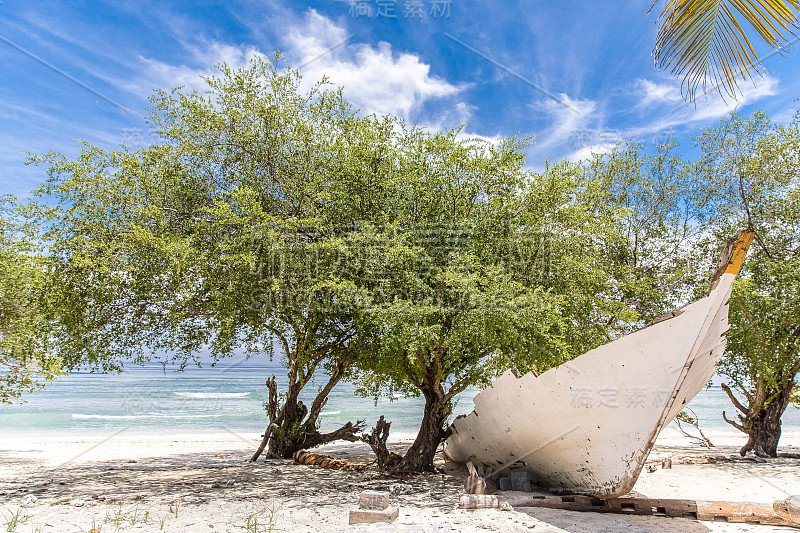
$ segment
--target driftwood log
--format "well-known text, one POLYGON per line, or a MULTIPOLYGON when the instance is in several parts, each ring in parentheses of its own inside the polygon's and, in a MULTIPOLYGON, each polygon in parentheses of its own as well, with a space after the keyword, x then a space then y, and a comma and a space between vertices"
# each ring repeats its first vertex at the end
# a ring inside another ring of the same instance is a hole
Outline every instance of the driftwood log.
POLYGON ((295 463, 337 470, 351 470, 361 472, 366 471, 367 465, 351 463, 322 454, 313 453, 306 450, 299 450, 294 454, 293 459, 295 463))
POLYGON ((508 493, 496 495, 476 494, 462 494, 459 507, 466 509, 499 508, 504 506, 519 507, 539 507, 577 511, 690 518, 705 521, 722 521, 734 523, 747 523, 793 527, 800 528, 800 496, 794 496, 769 504, 745 502, 668 499, 655 499, 639 497, 625 497, 605 499, 577 495, 571 496, 543 496, 519 493, 508 493))

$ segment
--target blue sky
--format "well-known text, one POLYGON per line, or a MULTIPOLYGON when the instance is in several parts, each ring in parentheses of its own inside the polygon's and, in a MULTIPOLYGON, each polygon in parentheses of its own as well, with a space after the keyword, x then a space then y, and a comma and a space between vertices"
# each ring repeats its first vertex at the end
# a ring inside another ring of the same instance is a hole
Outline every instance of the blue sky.
POLYGON ((515 133, 536 134, 536 144, 529 149, 528 168, 543 168, 545 158, 578 160, 592 152, 607 152, 616 142, 632 140, 649 145, 672 138, 690 151, 692 137, 737 106, 742 113, 762 108, 779 121, 787 121, 799 105, 795 100, 800 92, 800 57, 772 55, 764 61, 766 77, 743 83, 738 102, 712 95, 687 108, 681 97, 679 80, 654 69, 651 52, 655 36, 655 14, 646 15, 651 0, 607 2, 393 0, 288 2, 279 0, 175 3, 165 1, 69 2, 2 0, 0 4, 0 192, 24 196, 46 178, 44 168, 26 167, 24 151, 41 153, 52 150, 73 156, 79 151, 78 138, 110 150, 125 144, 136 149, 151 139, 142 119, 152 90, 180 85, 202 88, 201 76, 213 73, 214 63, 244 66, 251 56, 281 50, 309 81, 325 75, 345 87, 345 93, 363 112, 392 113, 430 129, 443 129, 467 123, 466 133, 490 139, 515 133))

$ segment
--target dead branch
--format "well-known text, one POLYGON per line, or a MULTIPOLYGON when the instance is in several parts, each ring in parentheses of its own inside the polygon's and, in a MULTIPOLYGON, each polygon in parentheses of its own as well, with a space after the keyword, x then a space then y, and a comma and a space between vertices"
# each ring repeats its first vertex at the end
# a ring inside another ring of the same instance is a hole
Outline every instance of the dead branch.
POLYGON ((361 439, 369 445, 375 454, 377 459, 377 465, 380 472, 387 472, 393 468, 402 461, 402 456, 396 453, 389 451, 386 444, 389 434, 391 422, 386 421, 382 414, 375 427, 370 434, 362 434, 361 439))

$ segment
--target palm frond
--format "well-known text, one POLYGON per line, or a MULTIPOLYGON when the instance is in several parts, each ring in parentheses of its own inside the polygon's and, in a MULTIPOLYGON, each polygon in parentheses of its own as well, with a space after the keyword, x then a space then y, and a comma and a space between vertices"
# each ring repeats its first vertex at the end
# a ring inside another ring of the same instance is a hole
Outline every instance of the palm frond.
MULTIPOLYGON (((748 34, 757 35, 767 44, 777 51, 782 52, 798 30, 798 19, 796 11, 800 8, 800 0, 665 0, 665 6, 658 19, 658 32, 653 58, 660 69, 671 69, 672 74, 683 75, 682 92, 689 101, 694 100, 697 88, 702 86, 705 93, 708 82, 735 98, 738 87, 738 79, 751 78, 754 72, 758 73, 762 64, 748 34)), ((655 0, 650 9, 654 8, 660 0, 655 0)))

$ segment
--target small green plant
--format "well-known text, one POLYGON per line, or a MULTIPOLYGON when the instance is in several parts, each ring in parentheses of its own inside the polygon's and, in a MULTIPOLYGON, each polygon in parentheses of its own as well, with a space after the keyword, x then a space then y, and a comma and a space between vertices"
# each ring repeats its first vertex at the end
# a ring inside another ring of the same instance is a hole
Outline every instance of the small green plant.
POLYGON ((266 511, 266 517, 262 516, 258 513, 252 513, 248 515, 244 523, 238 527, 244 530, 248 533, 271 533, 276 531, 275 524, 275 516, 277 509, 273 503, 266 511))
POLYGON ((128 523, 132 526, 139 524, 148 524, 150 517, 150 512, 148 509, 142 510, 139 508, 138 504, 124 511, 121 503, 118 508, 112 512, 107 512, 106 515, 105 522, 113 524, 116 528, 120 528, 123 523, 128 523))
POLYGON ((169 510, 174 516, 176 519, 178 516, 179 510, 181 506, 181 502, 179 498, 175 503, 169 505, 169 510))
MULTIPOLYGON (((122 504, 120 504, 118 509, 114 510, 116 511, 107 512, 104 522, 113 524, 118 529, 126 519, 125 514, 122 509, 122 504)), ((93 526, 94 524, 94 518, 93 520, 93 526)))
POLYGON ((699 419, 693 410, 687 408, 679 413, 675 418, 676 425, 682 434, 694 440, 699 444, 707 448, 710 448, 714 446, 708 437, 707 438, 699 425, 699 419), (689 426, 694 427, 699 434, 699 436, 691 434, 682 424, 686 424, 689 426))
POLYGON ((138 523, 147 524, 149 519, 149 510, 145 509, 144 512, 140 512, 138 505, 132 510, 128 512, 128 520, 132 526, 138 523))
POLYGON ((244 526, 243 527, 248 533, 252 532, 253 533, 259 533, 259 523, 257 514, 252 514, 248 516, 244 526))
POLYGON ((162 530, 164 529, 165 522, 167 518, 167 515, 165 515, 160 518, 159 526, 160 525, 159 529, 162 530))
POLYGON ((12 512, 4 510, 3 512, 4 520, 6 520, 3 525, 5 527, 5 531, 10 533, 15 532, 20 525, 26 523, 33 516, 24 514, 22 507, 18 507, 16 511, 12 512))

